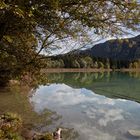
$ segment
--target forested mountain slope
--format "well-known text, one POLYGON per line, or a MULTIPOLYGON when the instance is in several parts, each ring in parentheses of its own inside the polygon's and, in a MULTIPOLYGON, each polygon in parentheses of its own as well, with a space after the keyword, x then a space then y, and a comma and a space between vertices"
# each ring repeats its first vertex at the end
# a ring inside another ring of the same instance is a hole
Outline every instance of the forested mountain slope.
POLYGON ((119 60, 132 60, 139 59, 140 57, 140 35, 137 36, 133 38, 125 39, 118 39, 106 41, 105 43, 98 44, 94 46, 90 49, 83 51, 80 52, 80 54, 84 54, 96 57, 109 58, 119 60))
POLYGON ((97 68, 110 68, 114 69, 127 68, 140 68, 140 35, 137 36, 132 38, 124 39, 117 39, 106 41, 105 43, 101 43, 96 45, 89 49, 85 50, 78 50, 70 52, 66 54, 59 55, 54 57, 54 56, 47 60, 47 67, 52 68, 97 68))

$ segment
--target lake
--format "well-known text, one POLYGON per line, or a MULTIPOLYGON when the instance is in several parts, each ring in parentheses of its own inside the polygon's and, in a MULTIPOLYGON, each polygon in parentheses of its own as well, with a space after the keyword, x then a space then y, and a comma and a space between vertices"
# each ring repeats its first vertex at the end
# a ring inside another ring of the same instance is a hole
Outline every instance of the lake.
POLYGON ((20 90, 15 87, 12 89, 7 88, 0 91, 0 111, 5 112, 9 111, 12 112, 16 112, 20 114, 27 124, 29 124, 37 130, 43 132, 50 130, 54 130, 54 128, 59 127, 68 128, 69 132, 64 140, 136 140, 139 138, 131 136, 127 131, 132 129, 136 130, 140 130, 140 73, 132 73, 110 72, 106 72, 104 73, 53 73, 47 74, 47 82, 40 85, 34 89, 24 89, 20 90))

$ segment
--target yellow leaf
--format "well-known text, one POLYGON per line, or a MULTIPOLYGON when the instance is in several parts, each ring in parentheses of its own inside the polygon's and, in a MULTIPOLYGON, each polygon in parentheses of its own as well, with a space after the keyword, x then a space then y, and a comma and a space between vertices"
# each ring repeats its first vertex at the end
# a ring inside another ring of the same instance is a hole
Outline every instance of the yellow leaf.
POLYGON ((3 38, 10 43, 14 42, 13 41, 13 39, 9 36, 4 36, 3 38))

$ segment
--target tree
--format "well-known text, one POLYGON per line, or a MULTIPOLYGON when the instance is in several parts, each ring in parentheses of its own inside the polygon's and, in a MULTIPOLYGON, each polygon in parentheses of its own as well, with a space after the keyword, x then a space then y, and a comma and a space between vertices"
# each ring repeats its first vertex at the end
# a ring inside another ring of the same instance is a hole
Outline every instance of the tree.
POLYGON ((100 66, 98 66, 98 62, 96 60, 94 63, 94 66, 92 67, 97 68, 100 66))
POLYGON ((78 61, 80 65, 80 68, 87 68, 87 63, 85 59, 84 58, 80 58, 78 61))
POLYGON ((104 64, 100 61, 98 63, 98 68, 104 69, 102 68, 104 68, 104 64))
POLYGON ((93 66, 93 61, 91 57, 88 56, 83 59, 87 62, 87 67, 92 68, 93 66))
POLYGON ((108 57, 105 62, 105 67, 106 69, 110 69, 110 61, 108 57))
MULTIPOLYGON (((140 18, 140 6, 137 1, 125 2, 127 1, 113 0, 109 1, 109 0, 72 0, 0 0, 0 52, 3 56, 5 53, 9 56, 8 59, 14 57, 15 61, 14 69, 29 69, 31 65, 38 67, 42 58, 38 55, 44 51, 50 51, 50 49, 54 49, 59 48, 61 44, 70 40, 70 39, 79 40, 79 42, 85 41, 91 37, 87 35, 91 29, 96 34, 104 35, 107 34, 115 35, 124 33, 123 27, 132 29, 133 30, 137 30, 139 24, 140 18)), ((0 70, 1 71, 5 71, 5 69, 9 67, 10 71, 12 67, 7 64, 7 66, 0 70)))
POLYGON ((72 63, 71 67, 74 68, 80 68, 80 65, 77 60, 74 60, 70 63, 72 63))

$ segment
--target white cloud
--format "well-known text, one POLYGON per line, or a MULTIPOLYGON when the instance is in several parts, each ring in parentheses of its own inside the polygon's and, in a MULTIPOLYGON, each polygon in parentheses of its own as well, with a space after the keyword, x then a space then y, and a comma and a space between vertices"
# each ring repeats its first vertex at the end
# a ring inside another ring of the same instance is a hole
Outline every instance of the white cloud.
POLYGON ((112 99, 108 98, 104 97, 106 98, 100 100, 99 98, 97 101, 97 103, 100 105, 104 105, 102 104, 107 105, 115 105, 115 101, 112 99))
POLYGON ((98 123, 102 126, 107 126, 109 122, 113 122, 119 120, 124 120, 123 113, 122 115, 123 111, 122 109, 111 109, 109 110, 98 110, 98 112, 103 113, 103 117, 102 118, 98 120, 98 123))
MULTIPOLYGON (((132 117, 129 115, 134 115, 129 112, 129 108, 130 108, 136 105, 136 103, 132 104, 128 108, 126 107, 130 104, 129 101, 122 99, 112 99, 99 95, 98 95, 91 91, 83 88, 81 89, 75 89, 64 84, 52 84, 48 86, 40 86, 38 90, 30 97, 30 102, 31 102, 33 106, 35 111, 39 113, 44 111, 45 109, 49 109, 53 111, 57 111, 57 113, 62 115, 63 117, 63 124, 69 125, 80 133, 80 136, 84 138, 80 139, 81 140, 115 140, 119 132, 118 131, 120 131, 123 133, 128 130, 130 125, 131 127, 132 128, 137 127, 137 124, 130 123, 130 120, 128 120, 128 117, 132 117), (113 126, 114 130, 110 130, 113 126), (117 132, 114 131, 117 127, 117 132), (105 127, 106 131, 103 130, 105 127), (115 124, 120 124, 118 125, 115 124)), ((125 139, 122 135, 117 137, 122 137, 125 139)))
POLYGON ((86 123, 77 123, 79 124, 74 123, 74 124, 71 125, 74 126, 75 129, 79 132, 81 137, 78 139, 80 139, 84 140, 82 139, 89 140, 116 140, 116 137, 115 136, 108 133, 106 133, 100 130, 95 127, 91 126, 86 123))
POLYGON ((60 107, 65 106, 77 105, 82 103, 91 102, 101 105, 114 105, 115 103, 113 99, 110 99, 105 97, 101 97, 98 95, 89 90, 83 89, 74 89, 64 84, 53 84, 49 86, 41 86, 36 92, 30 99, 30 103, 31 101, 34 105, 36 111, 38 112, 42 111, 50 105, 52 105, 50 104, 56 105, 60 107))
POLYGON ((85 112, 87 116, 91 119, 93 119, 97 120, 97 123, 101 126, 107 127, 106 126, 110 123, 114 123, 112 122, 124 120, 123 111, 122 109, 117 108, 113 108, 109 109, 105 107, 98 108, 88 107, 87 107, 85 112))
POLYGON ((68 86, 64 84, 53 84, 49 86, 41 86, 36 92, 30 99, 30 102, 34 104, 33 105, 34 107, 36 112, 41 112, 44 110, 49 107, 52 108, 58 108, 60 109, 64 107, 75 106, 80 105, 83 109, 87 116, 91 119, 98 119, 98 124, 101 126, 106 126, 109 124, 107 123, 113 122, 119 120, 124 120, 123 114, 123 110, 121 109, 115 108, 114 104, 115 105, 118 102, 123 102, 126 100, 117 100, 108 98, 103 96, 97 95, 91 91, 86 89, 75 89, 68 86), (88 108, 86 105, 87 103, 91 105, 88 108), (100 116, 100 118, 96 118, 99 116, 100 116))

